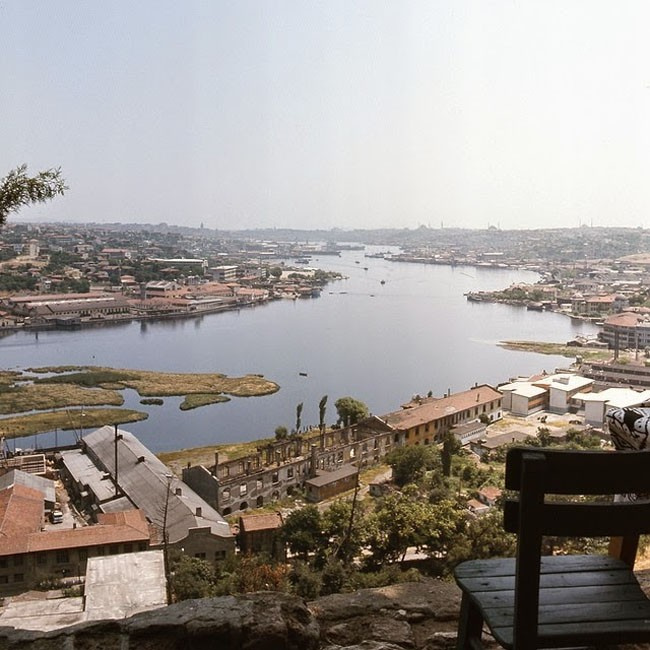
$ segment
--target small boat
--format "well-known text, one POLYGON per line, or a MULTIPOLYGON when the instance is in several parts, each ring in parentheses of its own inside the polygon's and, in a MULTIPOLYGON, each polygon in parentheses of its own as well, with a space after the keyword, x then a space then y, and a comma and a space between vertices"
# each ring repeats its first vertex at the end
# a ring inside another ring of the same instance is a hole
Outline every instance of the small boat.
POLYGON ((383 285, 387 282, 386 281, 382 279, 380 282, 381 285, 383 285))
POLYGON ((306 372, 299 372, 299 376, 306 377, 308 376, 308 373, 306 372))

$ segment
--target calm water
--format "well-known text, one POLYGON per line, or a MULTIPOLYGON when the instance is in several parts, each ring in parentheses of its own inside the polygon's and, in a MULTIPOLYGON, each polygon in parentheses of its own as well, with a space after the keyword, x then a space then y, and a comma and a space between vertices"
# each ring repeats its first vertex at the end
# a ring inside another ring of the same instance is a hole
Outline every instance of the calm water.
MULTIPOLYGON (((580 333, 594 333, 596 328, 556 314, 532 312, 513 306, 468 303, 463 294, 468 291, 501 289, 517 281, 535 281, 537 276, 528 272, 396 263, 364 257, 364 251, 311 260, 314 266, 341 271, 349 278, 329 284, 317 300, 280 300, 258 307, 192 319, 131 324, 77 331, 19 332, 0 339, 0 368, 74 364, 189 372, 220 372, 230 375, 260 373, 280 384, 280 392, 268 397, 234 398, 229 402, 182 413, 178 408, 181 398, 166 398, 164 407, 142 407, 136 394, 125 390, 125 406, 149 411, 150 417, 145 421, 124 426, 155 451, 272 436, 277 425, 294 426, 297 403, 304 402, 302 425, 318 424, 318 401, 328 394, 327 423, 337 420, 333 403, 338 397, 350 395, 364 401, 375 414, 388 413, 415 394, 465 390, 476 382, 496 384, 511 377, 567 365, 568 359, 503 350, 495 343, 508 338, 564 342, 580 333)), ((44 446, 53 443, 53 433, 18 441, 22 447, 44 446)), ((72 440, 72 434, 58 433, 59 442, 72 440)))

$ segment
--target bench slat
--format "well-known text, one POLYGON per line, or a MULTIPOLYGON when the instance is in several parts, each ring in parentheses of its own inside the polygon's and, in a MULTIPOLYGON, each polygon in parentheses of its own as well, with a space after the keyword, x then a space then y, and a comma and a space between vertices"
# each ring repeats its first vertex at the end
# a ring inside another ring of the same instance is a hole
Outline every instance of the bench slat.
MULTIPOLYGON (((650 622, 640 619, 620 621, 591 622, 588 627, 583 623, 573 623, 549 625, 543 625, 538 628, 540 640, 544 647, 565 647, 576 644, 578 638, 580 645, 597 645, 601 646, 611 644, 638 643, 650 641, 650 622)), ((513 642, 513 630, 512 626, 499 627, 495 626, 492 631, 496 639, 507 648, 512 648, 513 642)))
MULTIPOLYGON (((637 583, 607 586, 569 587, 564 586, 560 587, 543 588, 540 593, 540 602, 546 605, 552 605, 586 603, 599 603, 622 601, 644 600, 645 596, 637 583)), ((478 605, 483 609, 504 606, 513 606, 514 600, 514 589, 496 591, 474 592, 473 596, 478 605)))
MULTIPOLYGON (((542 556, 541 561, 541 574, 583 571, 598 571, 610 569, 630 569, 627 565, 616 558, 604 555, 568 555, 566 556, 542 556)), ((497 576, 503 576, 514 575, 516 566, 515 558, 497 558, 486 560, 471 560, 463 563, 456 568, 455 575, 460 578, 471 577, 478 577, 482 575, 497 576)))

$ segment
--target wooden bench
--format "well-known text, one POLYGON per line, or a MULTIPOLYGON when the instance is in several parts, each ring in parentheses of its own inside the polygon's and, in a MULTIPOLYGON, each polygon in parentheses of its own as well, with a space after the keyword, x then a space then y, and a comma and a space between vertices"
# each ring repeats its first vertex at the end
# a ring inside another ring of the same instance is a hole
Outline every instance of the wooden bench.
POLYGON ((518 535, 516 558, 466 561, 455 569, 455 578, 462 591, 462 600, 457 649, 482 648, 481 637, 484 623, 501 646, 521 650, 650 642, 650 601, 640 588, 633 571, 639 534, 650 532, 650 504, 641 501, 581 500, 581 495, 650 494, 650 451, 602 452, 515 448, 508 451, 505 489, 518 492, 518 498, 508 498, 504 507, 504 529, 518 535), (542 535, 601 537, 618 536, 610 546, 610 555, 541 556, 542 535), (561 500, 546 495, 574 495, 577 499, 561 500))

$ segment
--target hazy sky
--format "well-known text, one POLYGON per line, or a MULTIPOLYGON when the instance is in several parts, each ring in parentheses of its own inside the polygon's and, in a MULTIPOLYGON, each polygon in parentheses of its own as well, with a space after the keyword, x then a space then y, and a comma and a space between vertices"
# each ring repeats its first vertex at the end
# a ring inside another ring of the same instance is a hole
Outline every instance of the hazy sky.
POLYGON ((87 0, 0 0, 0 176, 24 161, 31 171, 61 165, 71 190, 50 204, 27 209, 11 219, 164 222, 220 228, 279 227, 416 227, 420 225, 501 228, 594 225, 649 225, 650 205, 650 2, 604 0, 421 0, 255 0, 87 0))

